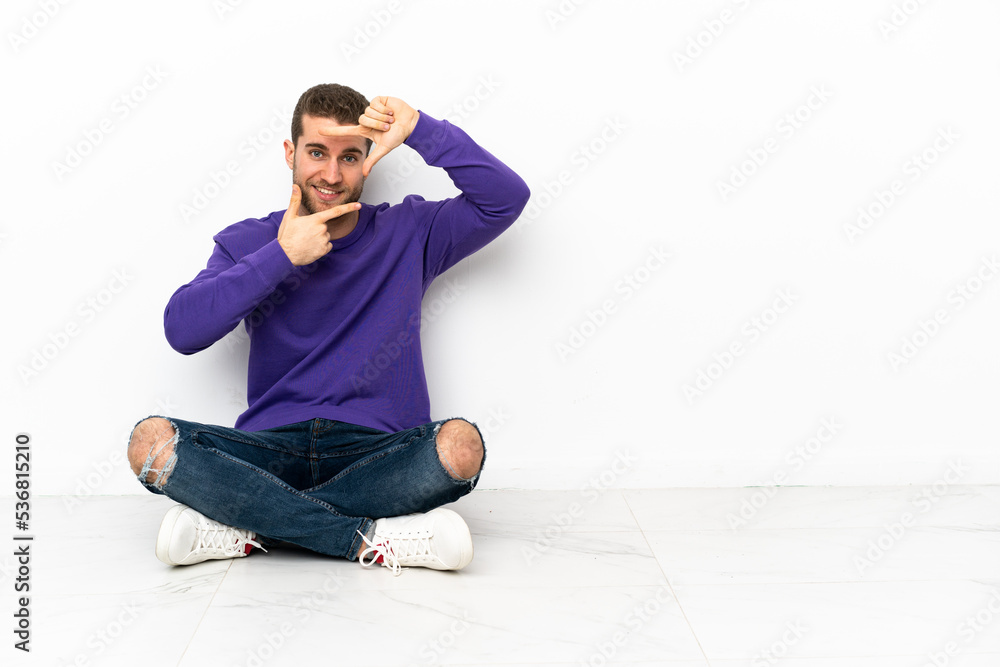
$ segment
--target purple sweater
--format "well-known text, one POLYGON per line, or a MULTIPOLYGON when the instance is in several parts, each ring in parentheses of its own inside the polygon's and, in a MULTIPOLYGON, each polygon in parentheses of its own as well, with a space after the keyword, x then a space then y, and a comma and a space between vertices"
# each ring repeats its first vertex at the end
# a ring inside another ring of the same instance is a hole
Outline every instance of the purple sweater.
POLYGON ((247 408, 234 425, 243 430, 260 430, 320 417, 395 432, 430 422, 430 406, 420 345, 421 300, 433 279, 492 241, 515 221, 530 196, 524 181, 457 127, 422 113, 406 144, 418 152, 428 165, 443 167, 462 194, 442 201, 429 201, 412 194, 397 205, 362 205, 356 227, 348 236, 332 241, 333 251, 310 265, 295 268, 275 239, 284 211, 230 225, 214 237, 216 245, 205 269, 171 296, 164 313, 165 335, 173 348, 186 355, 205 349, 226 335, 243 320, 250 337, 247 408))

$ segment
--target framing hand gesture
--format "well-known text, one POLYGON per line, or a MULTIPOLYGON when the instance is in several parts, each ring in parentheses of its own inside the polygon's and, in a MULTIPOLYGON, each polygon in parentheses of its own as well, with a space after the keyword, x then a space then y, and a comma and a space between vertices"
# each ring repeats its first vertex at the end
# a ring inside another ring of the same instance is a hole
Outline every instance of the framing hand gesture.
POLYGON ((419 112, 398 98, 382 96, 372 99, 364 114, 359 117, 359 124, 346 126, 331 125, 319 129, 319 134, 326 136, 360 136, 372 140, 375 144, 370 151, 362 167, 362 175, 367 178, 372 168, 378 161, 392 150, 403 143, 413 130, 419 118, 419 112))

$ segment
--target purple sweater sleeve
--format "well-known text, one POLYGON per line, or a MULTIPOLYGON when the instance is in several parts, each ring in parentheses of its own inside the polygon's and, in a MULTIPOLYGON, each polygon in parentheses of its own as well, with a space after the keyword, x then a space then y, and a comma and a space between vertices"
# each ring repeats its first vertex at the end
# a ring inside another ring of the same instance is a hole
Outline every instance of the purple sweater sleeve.
POLYGON ((527 203, 530 193, 527 185, 518 175, 489 152, 478 145, 461 129, 444 120, 438 120, 420 111, 420 119, 405 143, 418 152, 428 165, 444 168, 461 194, 453 198, 442 201, 425 202, 416 198, 411 202, 419 219, 427 220, 428 227, 424 261, 424 285, 425 289, 433 279, 464 258, 479 250, 498 236, 516 220, 527 203))
POLYGON ((205 349, 229 333, 267 297, 294 268, 276 239, 235 262, 217 236, 215 248, 206 267, 189 283, 179 288, 171 297, 164 312, 165 335, 170 345, 179 352, 189 354, 205 349))

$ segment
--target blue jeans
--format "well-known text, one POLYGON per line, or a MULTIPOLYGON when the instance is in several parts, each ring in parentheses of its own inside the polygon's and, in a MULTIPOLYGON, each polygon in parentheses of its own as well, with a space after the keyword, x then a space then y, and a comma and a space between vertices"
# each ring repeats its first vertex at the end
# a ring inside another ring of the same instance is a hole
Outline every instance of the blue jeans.
POLYGON ((221 523, 255 532, 265 548, 287 542, 321 553, 354 560, 364 541, 357 531, 366 535, 376 518, 424 512, 453 501, 473 491, 482 470, 469 480, 452 477, 437 456, 436 433, 447 420, 433 422, 393 434, 363 426, 319 418, 261 431, 247 431, 163 417, 173 425, 176 434, 170 471, 163 482, 147 482, 145 473, 137 477, 148 490, 164 495, 221 523))

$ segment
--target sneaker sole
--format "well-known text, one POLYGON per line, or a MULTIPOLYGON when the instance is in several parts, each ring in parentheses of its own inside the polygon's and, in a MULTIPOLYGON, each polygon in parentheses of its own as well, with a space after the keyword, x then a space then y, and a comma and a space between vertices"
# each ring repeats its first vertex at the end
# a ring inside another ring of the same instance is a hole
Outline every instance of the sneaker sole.
POLYGON ((189 507, 182 505, 174 505, 166 514, 162 520, 156 542, 155 550, 155 554, 158 559, 168 565, 179 565, 180 563, 170 559, 169 555, 170 539, 175 525, 179 516, 189 507))

